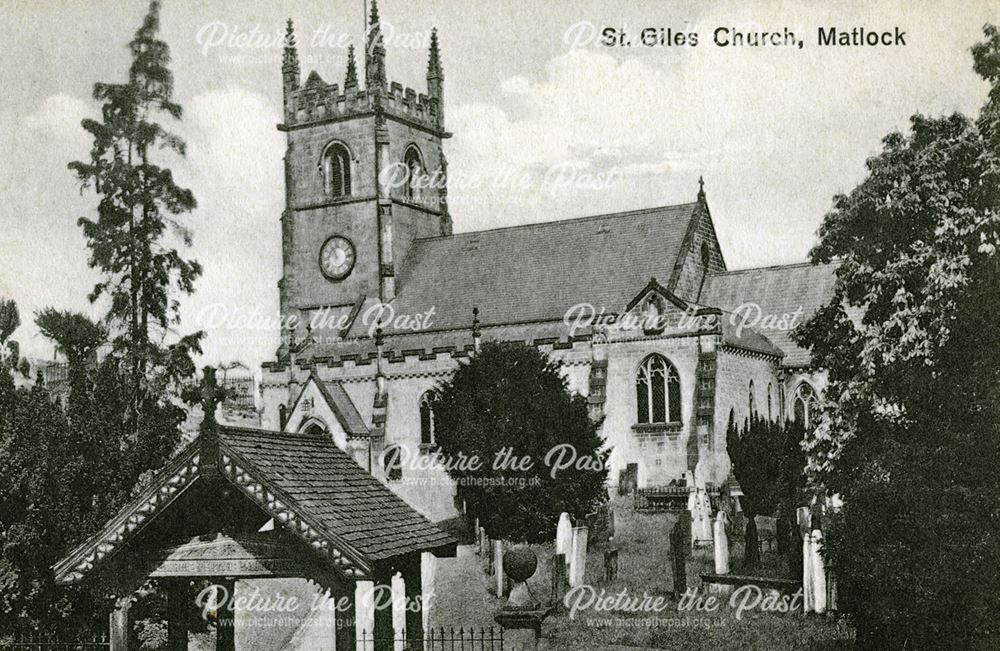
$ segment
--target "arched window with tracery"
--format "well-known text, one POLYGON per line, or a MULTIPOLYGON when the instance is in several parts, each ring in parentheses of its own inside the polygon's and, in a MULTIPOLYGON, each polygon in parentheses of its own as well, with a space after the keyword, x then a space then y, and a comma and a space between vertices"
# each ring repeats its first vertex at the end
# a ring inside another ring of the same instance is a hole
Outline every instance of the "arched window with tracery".
POLYGON ((418 201, 420 195, 418 186, 424 174, 424 163, 419 149, 414 145, 410 145, 405 151, 403 161, 407 171, 407 181, 404 188, 405 198, 410 201, 418 201))
POLYGON ((800 423, 807 429, 811 429, 816 422, 818 414, 818 400, 815 392, 811 385, 803 381, 796 390, 793 406, 794 419, 800 423))
POLYGON ((668 423, 681 423, 680 392, 679 376, 674 366, 662 356, 653 353, 641 363, 636 376, 637 417, 639 424, 668 423))
POLYGON ((334 198, 350 196, 351 192, 351 156, 346 146, 338 142, 334 142, 329 144, 325 150, 321 161, 324 183, 324 190, 327 196, 334 198))
POLYGON ((433 391, 428 391, 421 397, 419 405, 419 416, 421 440, 421 450, 425 451, 430 449, 434 443, 434 416, 432 406, 434 395, 433 391))
POLYGON ((390 445, 384 451, 382 455, 382 461, 384 473, 387 481, 400 481, 402 478, 402 457, 401 448, 397 445, 390 445))

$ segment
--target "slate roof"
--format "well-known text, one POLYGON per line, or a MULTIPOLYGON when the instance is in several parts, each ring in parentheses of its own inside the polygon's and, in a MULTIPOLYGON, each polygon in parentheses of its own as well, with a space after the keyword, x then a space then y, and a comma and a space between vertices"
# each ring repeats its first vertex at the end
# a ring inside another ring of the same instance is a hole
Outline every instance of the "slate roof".
POLYGON ((740 327, 741 317, 734 318, 733 313, 723 310, 720 319, 720 323, 723 344, 733 347, 774 356, 781 357, 785 355, 785 351, 773 343, 768 337, 752 327, 740 327))
POLYGON ((326 383, 319 382, 320 389, 328 403, 336 414, 342 426, 349 435, 363 436, 369 433, 368 428, 353 402, 340 382, 333 382, 326 383))
POLYGON ((453 538, 421 515, 385 486, 363 469, 326 437, 311 435, 222 427, 219 432, 221 449, 230 451, 247 464, 247 470, 289 497, 293 505, 309 514, 326 533, 347 543, 368 559, 376 561, 403 554, 451 547, 457 543, 453 538))
MULTIPOLYGON (((763 315, 791 315, 801 307, 802 313, 795 323, 802 324, 820 307, 826 304, 833 295, 838 261, 826 264, 816 265, 807 263, 730 271, 709 275, 702 293, 700 303, 720 308, 732 312, 745 303, 754 303, 760 306, 763 315)), ((759 324, 755 329, 786 353, 782 364, 786 366, 808 366, 811 360, 809 352, 795 344, 791 339, 789 330, 762 329, 759 324)))
POLYGON ((352 400, 340 382, 333 381, 329 382, 324 382, 313 369, 307 382, 299 394, 292 409, 293 412, 305 393, 309 383, 315 383, 322 396, 336 417, 343 430, 350 436, 369 436, 370 431, 352 400))
POLYGON ((451 236, 416 240, 398 274, 399 295, 394 305, 397 314, 419 314, 434 306, 434 329, 469 328, 474 305, 479 308, 482 325, 504 324, 561 319, 569 307, 584 302, 617 313, 654 275, 663 283, 668 283, 697 203, 677 205, 459 234, 451 236))
POLYGON ((190 486, 201 481, 205 466, 233 466, 234 477, 227 471, 219 475, 239 486, 243 478, 262 485, 252 492, 285 515, 294 515, 300 528, 288 529, 298 533, 305 524, 326 541, 313 540, 314 544, 332 541, 337 549, 356 563, 351 572, 370 570, 375 563, 392 557, 426 551, 443 556, 454 556, 457 541, 412 508, 324 436, 218 426, 216 436, 201 434, 156 474, 141 492, 100 529, 52 566, 57 583, 76 583, 111 556, 120 552, 145 527, 190 486))

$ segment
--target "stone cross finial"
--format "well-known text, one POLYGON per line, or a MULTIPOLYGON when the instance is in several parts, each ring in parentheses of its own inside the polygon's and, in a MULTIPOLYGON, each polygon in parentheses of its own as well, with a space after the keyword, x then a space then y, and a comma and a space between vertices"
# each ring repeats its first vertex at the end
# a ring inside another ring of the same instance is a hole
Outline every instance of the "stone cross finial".
POLYGON ((216 368, 209 366, 204 366, 202 379, 198 384, 187 387, 182 394, 184 401, 190 404, 200 404, 203 411, 202 429, 215 424, 215 413, 218 404, 224 400, 227 394, 226 389, 217 382, 216 375, 216 368))
POLYGON ((698 199, 703 201, 705 199, 704 182, 703 176, 699 176, 699 182, 698 180, 699 186, 698 199))

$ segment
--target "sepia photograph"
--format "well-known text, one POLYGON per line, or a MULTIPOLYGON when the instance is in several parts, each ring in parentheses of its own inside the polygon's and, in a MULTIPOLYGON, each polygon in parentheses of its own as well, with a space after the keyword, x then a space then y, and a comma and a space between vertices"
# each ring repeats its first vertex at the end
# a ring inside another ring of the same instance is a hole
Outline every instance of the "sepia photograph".
POLYGON ((1000 313, 1000 4, 992 0, 658 0, 0 0, 4 35, 0 135, 0 651, 853 651, 988 651, 1000 648, 1000 333, 992 322, 1000 313))

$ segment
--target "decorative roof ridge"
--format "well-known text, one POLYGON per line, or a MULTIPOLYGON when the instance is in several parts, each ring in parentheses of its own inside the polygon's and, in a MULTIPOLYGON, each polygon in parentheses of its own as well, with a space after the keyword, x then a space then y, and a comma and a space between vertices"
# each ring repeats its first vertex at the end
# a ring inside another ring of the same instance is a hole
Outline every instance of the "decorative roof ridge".
POLYGON ((726 271, 716 272, 708 274, 709 278, 720 276, 727 276, 743 274, 754 272, 783 270, 791 268, 804 267, 821 267, 837 265, 843 262, 843 258, 838 258, 825 262, 814 263, 809 260, 790 263, 769 265, 756 267, 750 267, 738 269, 727 269, 726 271))
POLYGON ((540 228, 565 224, 612 218, 639 216, 669 209, 678 209, 693 208, 697 206, 698 202, 689 202, 685 203, 665 205, 618 212, 584 216, 530 223, 512 225, 480 230, 456 233, 449 235, 415 238, 414 243, 429 242, 462 238, 494 233, 521 229, 540 228))

